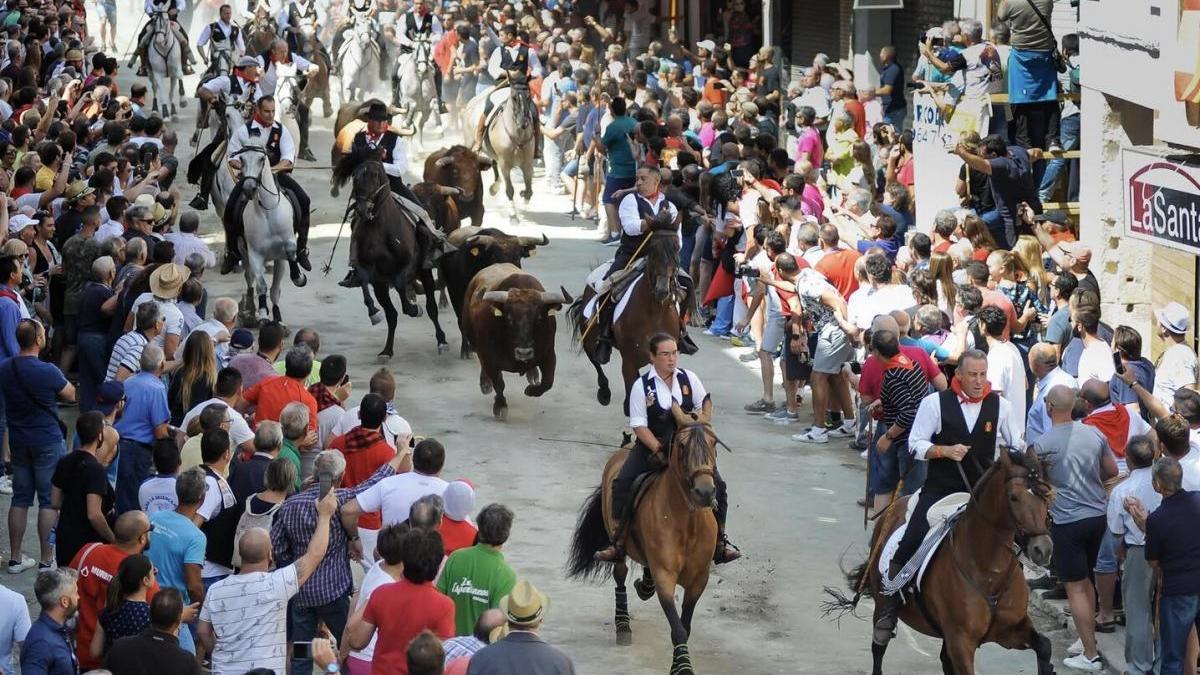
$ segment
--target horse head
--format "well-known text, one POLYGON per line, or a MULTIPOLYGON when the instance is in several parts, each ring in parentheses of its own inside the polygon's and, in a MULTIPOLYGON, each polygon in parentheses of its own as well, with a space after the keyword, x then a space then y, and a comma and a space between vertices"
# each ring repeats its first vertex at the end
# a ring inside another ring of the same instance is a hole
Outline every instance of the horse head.
POLYGON ((374 218, 377 201, 390 197, 390 183, 376 150, 363 149, 344 155, 332 171, 332 180, 335 186, 342 187, 349 181, 353 180, 352 193, 353 206, 359 224, 369 222, 374 218))
POLYGON ((270 171, 269 162, 262 138, 252 136, 231 159, 238 159, 241 163, 240 172, 246 183, 248 189, 252 183, 256 190, 261 185, 263 174, 270 171))
POLYGON ((672 222, 661 227, 656 226, 650 233, 643 252, 646 263, 647 276, 652 284, 655 299, 662 303, 667 303, 675 296, 678 289, 677 273, 679 258, 679 239, 675 228, 672 222))
POLYGON ((716 436, 711 425, 712 399, 705 399, 700 412, 685 413, 678 404, 672 402, 672 411, 677 427, 669 459, 671 470, 676 471, 688 487, 690 497, 697 506, 710 507, 715 504, 715 491, 716 447, 722 443, 716 436))
POLYGON ((1009 449, 1002 449, 999 460, 993 470, 1004 479, 1004 498, 1008 506, 1008 515, 1018 541, 1034 563, 1045 566, 1049 563, 1053 547, 1047 528, 1049 506, 1054 497, 1054 492, 1045 475, 1044 464, 1031 446, 1025 453, 1009 449))

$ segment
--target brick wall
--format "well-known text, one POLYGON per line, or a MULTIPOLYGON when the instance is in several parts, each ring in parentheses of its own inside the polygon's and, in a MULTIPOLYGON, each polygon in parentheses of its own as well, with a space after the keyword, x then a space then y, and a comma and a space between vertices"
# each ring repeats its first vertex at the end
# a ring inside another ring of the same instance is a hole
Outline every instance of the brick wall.
POLYGON ((910 75, 919 57, 917 45, 928 28, 955 16, 954 0, 906 0, 905 9, 892 12, 892 21, 893 43, 897 49, 899 62, 904 66, 906 80, 910 75))
POLYGON ((800 69, 809 66, 817 53, 825 53, 836 60, 848 54, 851 13, 849 0, 788 0, 790 11, 789 21, 791 28, 791 39, 789 49, 789 62, 793 77, 798 77, 800 69))

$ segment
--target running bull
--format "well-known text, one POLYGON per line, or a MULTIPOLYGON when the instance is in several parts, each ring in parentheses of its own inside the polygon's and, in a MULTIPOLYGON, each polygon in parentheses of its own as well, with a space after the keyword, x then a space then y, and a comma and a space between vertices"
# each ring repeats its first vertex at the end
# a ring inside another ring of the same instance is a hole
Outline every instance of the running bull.
POLYGON ((435 152, 426 158, 423 170, 423 180, 432 183, 460 188, 461 192, 455 199, 460 219, 471 218, 471 226, 480 227, 484 213, 483 172, 490 169, 495 172, 495 164, 492 159, 477 153, 462 145, 456 145, 435 152))

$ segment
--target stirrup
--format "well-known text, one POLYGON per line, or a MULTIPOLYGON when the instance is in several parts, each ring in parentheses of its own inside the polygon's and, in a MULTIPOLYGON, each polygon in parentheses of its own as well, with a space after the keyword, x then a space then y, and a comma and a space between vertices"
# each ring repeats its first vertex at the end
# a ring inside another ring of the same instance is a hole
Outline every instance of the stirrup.
POLYGON ((722 534, 718 541, 717 545, 714 552, 713 562, 716 564, 724 564, 739 559, 741 555, 740 549, 730 541, 726 535, 722 534))

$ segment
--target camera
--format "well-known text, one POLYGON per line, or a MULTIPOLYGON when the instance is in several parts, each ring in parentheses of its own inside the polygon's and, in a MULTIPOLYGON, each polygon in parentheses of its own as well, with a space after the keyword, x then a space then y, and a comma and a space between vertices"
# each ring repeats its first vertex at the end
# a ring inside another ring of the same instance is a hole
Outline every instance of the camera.
POLYGON ((748 264, 743 264, 735 268, 735 277, 742 278, 755 279, 760 276, 760 271, 756 268, 748 264))
POLYGON ((743 169, 731 169, 730 174, 733 178, 738 179, 742 178, 743 174, 743 169))

